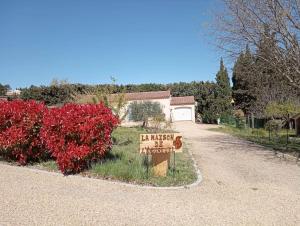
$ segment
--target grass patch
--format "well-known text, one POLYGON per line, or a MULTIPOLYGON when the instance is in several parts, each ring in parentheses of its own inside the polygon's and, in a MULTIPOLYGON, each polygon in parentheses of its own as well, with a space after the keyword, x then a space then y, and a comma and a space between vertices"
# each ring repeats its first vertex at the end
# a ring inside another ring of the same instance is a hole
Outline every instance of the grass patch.
POLYGON ((213 128, 209 130, 211 130, 230 134, 237 137, 256 143, 269 148, 283 152, 288 152, 297 156, 300 154, 300 138, 296 137, 294 129, 289 131, 289 139, 287 144, 286 130, 282 130, 277 134, 270 133, 264 129, 255 129, 247 128, 241 129, 226 125, 224 125, 217 128, 213 128))
POLYGON ((41 168, 47 168, 47 170, 55 172, 58 172, 59 170, 57 165, 55 161, 53 160, 48 160, 50 161, 46 161, 38 163, 38 165, 35 165, 41 168))
MULTIPOLYGON (((119 127, 112 134, 114 140, 116 144, 113 146, 112 150, 108 156, 100 162, 92 165, 92 167, 88 172, 94 175, 106 178, 115 179, 128 182, 143 184, 150 184, 156 186, 165 186, 184 185, 189 184, 196 180, 196 174, 190 157, 185 146, 183 152, 184 153, 177 153, 175 159, 176 169, 174 174, 173 161, 174 161, 172 153, 170 167, 165 178, 155 177, 150 167, 147 175, 147 171, 146 156, 139 154, 139 134, 148 132, 140 127, 132 128, 119 127)), ((149 164, 151 166, 151 158, 148 158, 149 164)))
MULTIPOLYGON (((147 175, 147 171, 146 156, 139 154, 139 134, 148 132, 145 129, 138 127, 131 128, 119 127, 112 134, 114 144, 112 150, 107 154, 105 158, 98 162, 92 164, 90 169, 80 173, 84 176, 109 179, 114 180, 118 180, 131 183, 158 186, 177 186, 190 184, 196 180, 197 176, 190 156, 187 150, 187 145, 184 143, 183 153, 176 153, 175 160, 175 171, 173 167, 174 157, 171 153, 170 169, 169 167, 166 177, 155 177, 151 169, 151 158, 149 158, 149 170, 147 175)), ((46 169, 50 171, 59 171, 54 160, 38 163, 36 167, 46 169)))

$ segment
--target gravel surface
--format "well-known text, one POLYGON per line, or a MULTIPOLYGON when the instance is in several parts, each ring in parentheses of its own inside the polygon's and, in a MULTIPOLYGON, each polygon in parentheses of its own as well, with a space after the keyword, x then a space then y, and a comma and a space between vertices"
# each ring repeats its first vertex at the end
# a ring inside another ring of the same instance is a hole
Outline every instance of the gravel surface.
POLYGON ((124 185, 96 179, 83 178, 79 176, 71 176, 65 177, 60 174, 19 167, 0 164, 0 225, 160 225, 300 225, 300 167, 294 162, 278 158, 271 151, 227 135, 215 132, 207 131, 208 126, 185 122, 175 124, 176 128, 184 134, 184 139, 190 143, 191 150, 201 171, 203 178, 202 183, 198 186, 187 189, 167 190, 146 189, 138 187, 131 187, 124 185))

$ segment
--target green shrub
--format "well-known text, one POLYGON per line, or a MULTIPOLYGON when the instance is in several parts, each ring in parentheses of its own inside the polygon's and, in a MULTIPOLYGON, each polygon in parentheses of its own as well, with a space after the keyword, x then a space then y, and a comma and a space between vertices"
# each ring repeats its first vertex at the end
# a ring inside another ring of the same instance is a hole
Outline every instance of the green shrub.
POLYGON ((251 134, 252 132, 252 136, 253 135, 260 137, 260 138, 268 136, 267 135, 267 131, 263 129, 252 129, 251 134))
POLYGON ((216 116, 213 114, 208 110, 203 110, 202 117, 204 123, 209 123, 216 124, 217 122, 217 116, 216 116))
POLYGON ((223 113, 220 117, 220 122, 223 124, 231 125, 235 125, 236 123, 236 118, 232 115, 224 113, 224 115, 223 113))
POLYGON ((283 121, 281 120, 269 120, 265 125, 265 129, 271 132, 274 132, 277 136, 278 134, 282 128, 283 124, 283 121))

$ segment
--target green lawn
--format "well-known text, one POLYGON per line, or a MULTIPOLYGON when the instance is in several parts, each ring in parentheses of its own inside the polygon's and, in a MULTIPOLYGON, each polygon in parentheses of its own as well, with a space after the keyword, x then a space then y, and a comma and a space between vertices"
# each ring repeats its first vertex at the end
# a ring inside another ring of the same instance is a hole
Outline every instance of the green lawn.
POLYGON ((231 126, 225 125, 223 125, 215 129, 211 129, 211 130, 216 131, 227 133, 259 144, 282 152, 288 152, 292 153, 296 155, 300 154, 300 139, 299 137, 295 137, 295 131, 290 129, 289 134, 289 139, 287 144, 287 134, 286 136, 287 131, 283 129, 278 134, 270 133, 267 130, 263 129, 253 129, 249 128, 241 129, 231 126))
MULTIPOLYGON (((190 184, 196 180, 197 178, 191 158, 187 151, 188 146, 184 143, 183 153, 176 153, 175 160, 175 172, 174 170, 173 165, 174 159, 172 153, 171 158, 171 163, 166 177, 155 177, 151 169, 151 158, 149 158, 149 164, 150 166, 147 174, 146 156, 139 154, 139 137, 140 133, 147 133, 146 130, 139 127, 131 128, 119 127, 112 134, 114 142, 113 148, 104 159, 100 162, 92 164, 91 168, 83 172, 82 175, 92 177, 116 180, 139 184, 144 184, 156 186, 177 186, 190 184)), ((46 162, 38 163, 38 167, 53 171, 58 171, 55 161, 50 161, 46 162)))

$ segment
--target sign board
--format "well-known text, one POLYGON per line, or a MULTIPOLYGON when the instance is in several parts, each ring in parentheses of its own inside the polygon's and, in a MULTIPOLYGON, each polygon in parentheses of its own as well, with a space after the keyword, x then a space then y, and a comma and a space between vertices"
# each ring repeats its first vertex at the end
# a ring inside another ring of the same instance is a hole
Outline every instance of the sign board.
POLYGON ((157 133, 155 134, 140 134, 140 153, 145 154, 159 154, 175 152, 182 152, 182 135, 179 133, 157 133))

